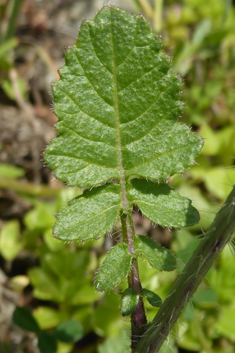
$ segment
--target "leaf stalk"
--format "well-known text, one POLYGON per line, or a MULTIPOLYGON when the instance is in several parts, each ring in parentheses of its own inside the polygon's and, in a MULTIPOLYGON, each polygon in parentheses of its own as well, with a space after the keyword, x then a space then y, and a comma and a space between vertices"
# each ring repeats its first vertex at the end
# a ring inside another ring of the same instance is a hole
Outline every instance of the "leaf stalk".
MULTIPOLYGON (((145 313, 144 305, 143 301, 143 297, 140 295, 139 301, 135 310, 131 316, 131 326, 132 330, 131 341, 131 348, 134 349, 140 338, 143 334, 147 323, 147 319, 145 313)), ((133 256, 134 252, 134 241, 135 234, 133 222, 131 214, 125 215, 124 213, 121 217, 122 223, 122 231, 127 233, 123 233, 123 239, 128 245, 129 251, 133 256)), ((132 288, 136 293, 141 293, 142 288, 139 275, 138 264, 137 259, 133 258, 131 271, 128 277, 128 282, 129 288, 132 288)))

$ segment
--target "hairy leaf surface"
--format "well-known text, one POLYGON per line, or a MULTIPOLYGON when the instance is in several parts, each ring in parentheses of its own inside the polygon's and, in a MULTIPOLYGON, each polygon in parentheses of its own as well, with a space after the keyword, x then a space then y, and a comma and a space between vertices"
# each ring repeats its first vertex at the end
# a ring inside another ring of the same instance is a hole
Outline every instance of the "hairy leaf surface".
POLYGON ((175 269, 176 267, 176 260, 172 253, 167 249, 162 247, 146 236, 144 236, 138 235, 134 242, 135 246, 135 254, 138 255, 143 255, 149 262, 152 267, 157 269, 161 271, 171 271, 175 269))
POLYGON ((163 226, 178 228, 195 224, 199 219, 199 214, 189 200, 170 188, 165 182, 175 173, 181 173, 193 163, 202 146, 202 139, 191 131, 189 127, 177 121, 184 108, 180 100, 181 88, 181 79, 170 72, 170 59, 161 52, 161 39, 151 31, 148 22, 141 16, 131 15, 120 9, 108 5, 98 13, 94 20, 83 20, 76 44, 66 52, 65 65, 60 71, 60 79, 53 87, 54 109, 58 119, 56 126, 58 135, 46 149, 45 160, 54 171, 58 179, 83 189, 83 193, 74 199, 58 213, 53 232, 57 238, 68 241, 75 240, 85 241, 98 238, 111 231, 119 215, 121 219, 124 243, 119 243, 108 252, 95 278, 95 286, 98 291, 107 291, 117 286, 129 276, 129 288, 123 293, 121 311, 123 315, 129 315, 134 313, 143 296, 154 306, 161 306, 161 298, 147 289, 141 290, 141 286, 138 282, 138 268, 135 264, 135 257, 144 256, 153 268, 163 271, 173 271, 176 267, 176 260, 170 251, 161 247, 146 236, 135 236, 131 218, 132 206, 137 205, 143 214, 153 222, 163 226))
POLYGON ((132 179, 128 191, 128 198, 133 204, 137 205, 143 214, 153 222, 165 227, 167 226, 177 228, 190 226, 198 222, 200 218, 198 211, 191 205, 191 201, 185 197, 181 196, 174 190, 164 183, 158 184, 141 179, 132 179))
POLYGON ((130 214, 135 204, 141 209, 142 213, 152 221, 163 226, 179 227, 192 225, 199 220, 198 214, 187 199, 180 196, 164 184, 156 185, 153 181, 164 181, 176 173, 180 173, 191 165, 202 146, 202 139, 191 131, 186 125, 177 121, 183 109, 180 99, 181 79, 170 72, 170 59, 161 50, 161 39, 151 31, 148 22, 141 16, 132 15, 118 8, 107 6, 102 9, 93 20, 83 20, 76 44, 66 52, 65 65, 60 71, 60 80, 53 86, 54 110, 59 119, 56 127, 59 134, 46 149, 45 160, 60 180, 81 188, 92 188, 70 202, 68 207, 60 211, 54 229, 56 237, 63 240, 82 240, 98 238, 111 230, 120 212, 130 214), (142 178, 153 180, 148 182, 142 178))
POLYGON ((100 291, 106 291, 113 288, 126 278, 130 270, 133 255, 129 254, 128 247, 126 244, 118 244, 112 248, 106 256, 100 268, 97 273, 95 281, 96 289, 100 291))
POLYGON ((115 184, 108 184, 91 190, 87 190, 81 195, 71 201, 68 206, 60 211, 57 216, 57 221, 54 227, 54 232, 58 239, 71 241, 76 239, 81 241, 98 238, 110 231, 111 231, 117 219, 120 207, 120 186, 115 184))
POLYGON ((121 312, 123 316, 126 316, 132 314, 135 310, 137 306, 139 301, 140 293, 134 291, 133 288, 127 288, 124 292, 122 296, 121 303, 121 312))
POLYGON ((59 119, 56 127, 60 135, 48 146, 45 158, 49 166, 54 170, 57 178, 79 187, 92 187, 113 178, 122 183, 135 176, 165 180, 174 174, 179 173, 192 164, 202 145, 202 140, 185 125, 176 121, 182 111, 182 104, 179 100, 181 87, 181 80, 169 72, 170 62, 166 55, 160 52, 161 41, 156 34, 152 34, 148 23, 142 16, 131 15, 120 9, 108 6, 101 10, 94 20, 87 20, 82 23, 78 39, 75 46, 66 52, 66 64, 60 72, 61 79, 55 83, 53 90, 55 112, 59 119))

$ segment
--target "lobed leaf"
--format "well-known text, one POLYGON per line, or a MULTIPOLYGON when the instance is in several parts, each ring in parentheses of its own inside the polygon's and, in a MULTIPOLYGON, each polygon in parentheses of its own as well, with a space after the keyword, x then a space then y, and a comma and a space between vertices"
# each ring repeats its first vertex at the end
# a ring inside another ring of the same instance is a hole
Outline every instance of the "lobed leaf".
POLYGON ((202 140, 185 125, 176 121, 183 109, 180 99, 181 82, 179 78, 169 72, 170 62, 167 56, 160 52, 161 42, 157 35, 151 32, 148 22, 141 16, 132 15, 118 8, 107 6, 98 13, 94 20, 83 21, 77 42, 66 54, 66 63, 60 72, 61 79, 55 83, 53 90, 55 112, 59 119, 56 127, 59 134, 46 149, 45 160, 54 171, 58 179, 79 187, 92 187, 113 178, 120 182, 137 176, 155 180, 160 179, 164 180, 176 173, 180 173, 193 163, 202 146, 202 140))
POLYGON ((134 240, 135 250, 136 248, 135 253, 137 255, 143 255, 149 262, 152 267, 161 271, 171 271, 175 269, 176 267, 176 260, 172 253, 167 249, 162 247, 146 236, 142 236, 140 235, 134 240))
MULTIPOLYGON (((180 100, 181 84, 180 78, 170 72, 170 59, 161 50, 161 39, 151 31, 149 24, 142 16, 132 15, 118 8, 106 6, 97 15, 94 20, 83 20, 76 44, 66 52, 65 65, 60 71, 60 80, 53 86, 54 110, 59 119, 56 127, 59 134, 46 149, 45 161, 54 171, 57 178, 70 184, 84 189, 96 187, 71 201, 68 207, 61 210, 54 228, 54 233, 57 238, 69 241, 77 239, 81 241, 100 237, 112 229, 120 212, 130 213, 135 203, 151 221, 164 226, 179 227, 192 225, 199 220, 198 212, 192 207, 189 200, 180 196, 164 184, 156 185, 152 182, 158 180, 164 181, 176 173, 180 173, 194 163, 194 159, 202 147, 202 139, 191 131, 186 125, 176 121, 184 109, 180 100), (143 178, 147 178, 153 181, 146 182, 143 178)), ((137 253, 142 251, 153 266, 160 269, 171 268, 176 264, 165 248, 162 253, 157 246, 141 242, 141 250, 137 248, 137 253)), ((112 250, 104 262, 107 268, 106 273, 103 269, 97 275, 99 287, 101 276, 106 284, 101 290, 115 286, 121 278, 113 276, 111 263, 116 250, 112 250)), ((122 247, 121 252, 126 267, 122 269, 123 273, 127 270, 130 259, 122 247)))
POLYGON ((106 185, 98 187, 92 190, 86 190, 83 194, 74 199, 69 203, 68 207, 64 208, 58 213, 56 222, 53 230, 58 239, 71 241, 76 239, 81 241, 98 238, 110 231, 111 231, 117 219, 120 208, 121 201, 120 200, 120 186, 115 184, 106 184, 106 185))
POLYGON ((179 195, 178 192, 172 189, 165 183, 158 184, 141 179, 132 179, 128 191, 128 197, 131 202, 139 207, 139 208, 144 215, 153 222, 164 227, 172 227, 177 228, 191 226, 198 222, 200 218, 198 211, 191 205, 191 201, 185 197, 179 195))
POLYGON ((132 261, 133 256, 129 253, 127 244, 118 244, 112 248, 106 256, 96 276, 95 283, 96 289, 100 291, 106 291, 116 286, 127 277, 131 267, 132 261))

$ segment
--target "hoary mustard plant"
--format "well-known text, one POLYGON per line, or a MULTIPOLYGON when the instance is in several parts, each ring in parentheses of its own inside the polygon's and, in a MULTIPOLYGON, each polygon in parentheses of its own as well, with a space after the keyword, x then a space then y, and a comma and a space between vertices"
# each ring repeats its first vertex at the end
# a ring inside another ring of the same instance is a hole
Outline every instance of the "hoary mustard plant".
POLYGON ((102 9, 93 20, 83 20, 76 44, 65 53, 65 65, 60 71, 60 80, 53 85, 54 111, 58 118, 56 128, 59 134, 46 149, 45 160, 58 179, 84 190, 82 194, 71 201, 68 206, 58 213, 53 232, 58 239, 66 241, 84 241, 100 238, 112 230, 118 219, 121 221, 122 235, 121 241, 109 251, 96 275, 95 284, 98 291, 108 291, 119 285, 127 278, 128 284, 122 295, 121 304, 122 315, 131 315, 132 331, 132 348, 136 346, 139 336, 144 333, 147 323, 143 301, 144 296, 152 306, 161 306, 161 298, 147 288, 142 288, 138 271, 138 260, 140 256, 146 258, 151 266, 160 271, 173 271, 176 267, 176 260, 170 250, 160 246, 147 236, 135 234, 132 218, 133 207, 137 206, 143 215, 152 222, 163 227, 178 228, 191 226, 199 221, 199 213, 191 204, 190 200, 179 195, 177 191, 170 188, 167 182, 174 174, 181 173, 195 163, 195 159, 203 145, 202 138, 192 132, 188 126, 178 120, 183 110, 183 104, 180 99, 182 86, 181 78, 171 72, 171 62, 167 55, 161 52, 162 39, 152 32, 148 23, 141 15, 132 15, 116 7, 108 6, 102 9))

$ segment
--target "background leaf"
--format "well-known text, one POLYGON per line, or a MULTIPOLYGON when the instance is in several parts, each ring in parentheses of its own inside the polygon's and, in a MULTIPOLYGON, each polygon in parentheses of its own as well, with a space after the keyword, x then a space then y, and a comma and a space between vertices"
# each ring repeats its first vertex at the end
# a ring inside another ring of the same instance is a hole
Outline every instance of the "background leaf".
POLYGON ((2 163, 0 163, 0 175, 1 177, 5 177, 15 179, 22 177, 26 174, 25 173, 24 169, 21 168, 13 165, 2 163))
POLYGON ((23 307, 16 307, 13 314, 13 322, 17 325, 23 329, 31 332, 38 333, 41 331, 37 322, 29 310, 23 307))
POLYGON ((55 336, 46 332, 42 331, 38 334, 38 347, 41 353, 56 353, 57 348, 57 344, 55 336))
POLYGON ((58 340, 69 343, 70 342, 75 342, 82 338, 83 334, 83 329, 80 323, 76 320, 70 320, 61 324, 54 330, 54 334, 58 340))
POLYGON ((1 231, 0 236, 0 252, 5 259, 8 260, 13 260, 18 254, 22 248, 23 246, 23 242, 19 239, 20 231, 20 225, 18 220, 12 220, 5 224, 1 231))
POLYGON ((129 333, 123 330, 122 330, 119 336, 114 338, 109 338, 103 343, 98 347, 98 353, 131 353, 130 342, 129 333))

